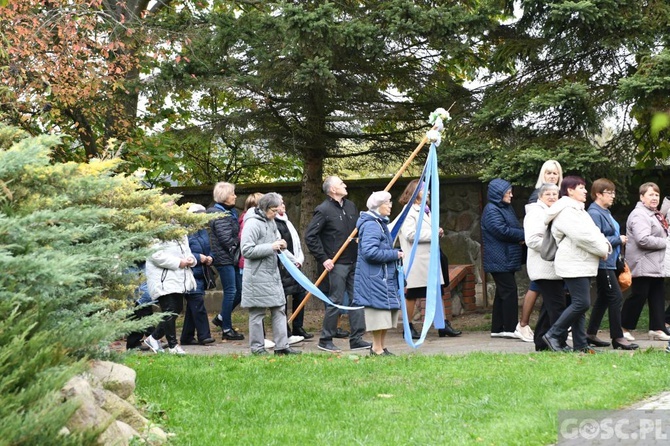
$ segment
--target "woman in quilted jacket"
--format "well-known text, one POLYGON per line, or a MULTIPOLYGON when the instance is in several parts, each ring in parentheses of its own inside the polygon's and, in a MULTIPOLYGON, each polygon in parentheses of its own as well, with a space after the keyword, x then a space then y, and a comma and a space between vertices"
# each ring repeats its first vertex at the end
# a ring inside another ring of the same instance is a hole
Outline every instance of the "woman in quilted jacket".
POLYGON ((404 257, 403 251, 393 248, 393 243, 388 228, 388 224, 392 206, 390 193, 383 191, 372 193, 367 202, 368 212, 361 212, 357 225, 359 237, 358 243, 358 255, 354 281, 354 304, 364 306, 366 330, 372 332, 373 342, 370 352, 371 356, 383 355, 387 356, 392 355, 385 346, 385 340, 388 329, 393 328, 397 326, 400 305, 397 270, 398 260, 404 257))

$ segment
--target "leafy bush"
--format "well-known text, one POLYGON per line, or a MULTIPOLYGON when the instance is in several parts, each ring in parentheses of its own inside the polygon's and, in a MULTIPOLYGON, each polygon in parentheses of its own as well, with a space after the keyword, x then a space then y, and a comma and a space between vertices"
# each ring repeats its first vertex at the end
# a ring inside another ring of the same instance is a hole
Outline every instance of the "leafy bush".
POLYGON ((167 205, 176 196, 162 195, 160 191, 142 189, 137 179, 114 173, 120 160, 92 160, 88 163, 52 163, 50 152, 62 143, 58 137, 45 135, 32 137, 14 128, 0 125, 0 315, 0 444, 86 444, 93 441, 92 434, 85 433, 63 437, 58 433, 76 407, 62 405, 58 391, 69 378, 86 368, 88 358, 111 356, 107 347, 111 341, 136 328, 143 322, 128 322, 128 298, 136 284, 128 269, 148 255, 147 247, 155 238, 170 239, 182 234, 193 225, 202 226, 203 217, 186 213, 185 207, 167 205))

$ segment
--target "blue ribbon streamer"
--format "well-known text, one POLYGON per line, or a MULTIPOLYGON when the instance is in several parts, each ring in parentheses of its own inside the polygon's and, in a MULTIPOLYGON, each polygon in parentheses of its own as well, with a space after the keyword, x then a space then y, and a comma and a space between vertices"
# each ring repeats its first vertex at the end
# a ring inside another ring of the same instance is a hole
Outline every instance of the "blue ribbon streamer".
MULTIPOLYGON (((430 251, 426 297, 426 313, 420 338, 415 343, 411 336, 404 293, 404 278, 399 284, 399 292, 403 317, 404 338, 411 347, 416 348, 423 343, 431 324, 424 323, 431 320, 437 329, 444 328, 444 315, 442 306, 438 298, 441 298, 440 269, 439 236, 439 179, 437 169, 437 162, 436 147, 434 142, 431 146, 422 177, 425 192, 430 186, 431 206, 431 234, 430 251)), ((416 236, 409 257, 409 263, 405 274, 409 275, 415 256, 419 240, 416 236)), ((419 213, 421 217, 425 211, 428 194, 424 193, 422 197, 419 213)), ((418 218, 416 233, 420 235, 423 218, 418 218)), ((413 197, 406 207, 408 211, 418 194, 418 187, 413 197)), ((394 226, 394 231, 402 225, 403 216, 394 226)))
POLYGON ((278 257, 286 269, 297 282, 310 293, 327 304, 343 310, 357 310, 365 307, 360 306, 354 307, 339 305, 333 302, 315 285, 298 269, 292 261, 288 259, 284 252, 279 252, 278 257))

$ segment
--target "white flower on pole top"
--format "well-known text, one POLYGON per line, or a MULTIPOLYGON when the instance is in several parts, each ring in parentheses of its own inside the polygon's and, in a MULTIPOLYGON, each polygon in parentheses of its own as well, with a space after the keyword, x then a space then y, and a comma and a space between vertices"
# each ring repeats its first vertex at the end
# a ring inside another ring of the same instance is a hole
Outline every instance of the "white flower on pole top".
POLYGON ((429 123, 433 125, 430 131, 427 132, 426 136, 428 140, 438 146, 441 141, 441 133, 444 128, 443 122, 451 119, 448 111, 443 108, 439 108, 430 114, 429 119, 429 123))

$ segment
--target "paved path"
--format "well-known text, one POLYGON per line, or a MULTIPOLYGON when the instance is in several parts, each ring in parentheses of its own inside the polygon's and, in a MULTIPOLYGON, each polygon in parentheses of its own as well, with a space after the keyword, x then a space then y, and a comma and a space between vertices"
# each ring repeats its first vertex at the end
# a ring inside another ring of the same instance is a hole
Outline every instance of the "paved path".
MULTIPOLYGON (((396 355, 413 354, 423 355, 438 354, 464 354, 474 352, 518 353, 522 354, 534 352, 534 344, 512 339, 491 338, 489 332, 464 332, 461 336, 454 338, 439 338, 435 330, 431 329, 424 343, 416 349, 411 348, 403 339, 401 329, 389 331, 387 338, 387 348, 396 355)), ((220 332, 216 334, 217 342, 208 346, 184 346, 184 350, 189 354, 250 354, 248 340, 238 341, 221 341, 220 332)), ((664 349, 668 343, 664 341, 651 341, 647 339, 646 333, 634 332, 636 339, 635 343, 639 344, 641 349, 651 348, 664 349)), ((318 349, 318 333, 314 333, 316 338, 294 345, 293 347, 306 353, 332 354, 318 349)), ((334 339, 335 345, 341 349, 343 353, 350 353, 348 339, 334 339)), ((620 352, 609 347, 595 349, 602 352, 613 353, 620 352)), ((370 335, 366 334, 364 339, 371 341, 370 335)), ((602 333, 598 336, 602 339, 608 338, 602 333)), ((367 354, 367 352, 356 351, 355 354, 367 354)))

